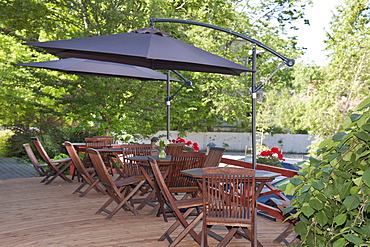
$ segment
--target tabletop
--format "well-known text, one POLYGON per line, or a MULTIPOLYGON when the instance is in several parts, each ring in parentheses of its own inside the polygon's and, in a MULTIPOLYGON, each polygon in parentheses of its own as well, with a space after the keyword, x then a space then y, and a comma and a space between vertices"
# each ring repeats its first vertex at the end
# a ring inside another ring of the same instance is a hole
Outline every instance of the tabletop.
MULTIPOLYGON (((281 174, 273 172, 262 170, 256 170, 255 178, 257 182, 266 181, 271 181, 275 178, 279 176, 281 176, 281 174)), ((194 169, 190 169, 181 171, 181 172, 183 175, 195 178, 202 178, 202 168, 192 168, 194 169)), ((247 169, 245 168, 239 168, 242 169, 247 169)))
MULTIPOLYGON (((86 143, 82 142, 83 143, 72 143, 73 146, 81 148, 85 148, 86 147, 86 143)), ((117 148, 121 147, 122 145, 123 144, 114 143, 109 145, 112 145, 112 147, 117 148)))
POLYGON ((154 155, 152 156, 141 156, 127 157, 126 159, 133 161, 140 162, 144 161, 148 161, 148 157, 150 157, 156 160, 158 164, 170 164, 171 160, 171 156, 169 155, 168 155, 164 158, 159 158, 159 156, 158 155, 154 155))
POLYGON ((120 153, 124 152, 122 150, 122 148, 104 148, 102 149, 98 149, 96 150, 100 152, 115 153, 120 153))

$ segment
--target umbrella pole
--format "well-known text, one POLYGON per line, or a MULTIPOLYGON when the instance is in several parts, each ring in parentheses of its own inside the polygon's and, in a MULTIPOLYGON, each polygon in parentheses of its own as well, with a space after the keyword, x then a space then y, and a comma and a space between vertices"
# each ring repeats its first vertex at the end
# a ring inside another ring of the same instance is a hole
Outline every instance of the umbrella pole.
POLYGON ((256 147, 257 132, 256 127, 256 97, 257 99, 256 82, 256 45, 253 45, 252 54, 252 68, 255 72, 252 72, 252 84, 251 88, 252 102, 252 165, 253 169, 256 169, 256 154, 257 156, 256 147))
POLYGON ((170 96, 170 70, 168 70, 167 73, 167 97, 166 101, 167 111, 167 139, 170 140, 170 104, 171 106, 170 98, 171 94, 170 96))

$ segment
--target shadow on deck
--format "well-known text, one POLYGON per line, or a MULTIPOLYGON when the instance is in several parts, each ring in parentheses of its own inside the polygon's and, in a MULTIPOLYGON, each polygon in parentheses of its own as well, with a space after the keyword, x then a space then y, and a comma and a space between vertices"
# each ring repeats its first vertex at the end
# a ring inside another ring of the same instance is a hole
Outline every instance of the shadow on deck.
MULTIPOLYGON (((39 177, 4 180, 0 185, 0 208, 1 212, 0 237, 2 246, 169 246, 167 241, 157 242, 158 237, 170 226, 174 219, 170 218, 168 223, 164 222, 162 217, 148 216, 147 214, 151 208, 147 206, 141 211, 139 216, 135 216, 128 212, 121 210, 110 220, 105 219, 106 213, 95 215, 98 208, 107 200, 106 196, 93 191, 82 198, 75 194, 70 194, 79 186, 76 181, 72 184, 65 182, 59 178, 49 185, 42 184, 39 177)), ((271 221, 258 217, 258 239, 265 247, 284 246, 284 244, 273 244, 273 239, 277 237, 286 225, 279 220, 271 221)), ((233 239, 228 246, 251 246, 245 239, 233 239)), ((199 246, 188 235, 178 246, 199 246)), ((218 243, 209 237, 211 247, 218 243)), ((202 227, 200 223, 196 232, 202 227)))

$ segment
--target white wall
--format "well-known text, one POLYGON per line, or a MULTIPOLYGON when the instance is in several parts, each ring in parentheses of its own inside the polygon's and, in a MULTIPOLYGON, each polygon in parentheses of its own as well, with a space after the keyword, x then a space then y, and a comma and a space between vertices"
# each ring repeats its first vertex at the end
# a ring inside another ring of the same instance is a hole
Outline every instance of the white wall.
MULTIPOLYGON (((186 137, 182 137, 186 140, 189 140, 193 142, 197 142, 202 150, 206 150, 207 143, 214 142, 217 146, 225 147, 228 152, 234 151, 237 152, 244 152, 246 145, 251 145, 252 139, 251 133, 222 132, 194 132, 192 133, 188 133, 186 137)), ((314 139, 315 136, 302 134, 276 134, 272 136, 270 135, 265 135, 263 142, 264 145, 273 146, 283 146, 283 153, 308 153, 308 147, 314 139)), ((170 131, 170 139, 176 139, 178 136, 178 132, 174 131, 170 131)), ((163 136, 164 139, 166 135, 166 131, 160 131, 154 136, 163 136)), ((145 143, 150 142, 150 140, 146 140, 145 143)), ((257 138, 258 143, 261 138, 257 138)))

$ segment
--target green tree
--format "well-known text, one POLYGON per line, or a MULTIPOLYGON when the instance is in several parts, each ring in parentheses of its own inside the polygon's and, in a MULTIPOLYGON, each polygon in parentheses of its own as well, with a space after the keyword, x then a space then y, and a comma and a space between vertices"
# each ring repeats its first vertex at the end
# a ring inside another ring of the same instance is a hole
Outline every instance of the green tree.
MULTIPOLYGON (((239 1, 170 1, 117 1, 98 0, 94 1, 16 0, 0 0, 0 23, 2 34, 13 39, 17 44, 32 39, 41 41, 74 38, 125 32, 149 26, 149 17, 167 17, 183 19, 191 19, 228 28, 255 38, 290 57, 297 57, 299 53, 292 50, 296 44, 294 39, 286 41, 278 38, 284 23, 300 18, 304 7, 290 0, 278 1, 263 1, 263 6, 272 10, 254 23, 250 23, 248 14, 257 11, 262 14, 263 9, 251 5, 247 6, 248 11, 240 12, 239 1), (272 28, 269 22, 276 18, 282 26, 272 28)), ((12 97, 16 99, 39 103, 39 108, 34 108, 35 114, 45 117, 44 112, 47 108, 51 116, 58 116, 59 125, 86 127, 93 123, 98 131, 106 132, 110 131, 143 134, 153 133, 165 125, 165 108, 164 104, 165 92, 163 84, 155 83, 147 84, 132 80, 77 78, 54 72, 12 67, 11 63, 29 62, 51 60, 51 56, 38 49, 22 47, 29 52, 30 56, 15 60, 11 59, 1 61, 6 65, 3 74, 12 72, 13 78, 6 76, 2 77, 3 85, 10 94, 14 92, 13 88, 16 82, 21 85, 19 89, 29 96, 21 97, 15 93, 12 97), (89 92, 81 90, 88 88, 89 92), (94 109, 99 109, 94 115, 94 109), (113 92, 110 88, 118 89, 113 92)), ((250 82, 250 76, 237 77, 200 73, 183 72, 184 76, 193 81, 196 89, 185 88, 172 102, 172 126, 174 130, 185 131, 200 131, 211 130, 221 122, 238 123, 245 130, 249 123, 250 108, 248 90, 250 82)), ((238 41, 235 36, 200 27, 162 23, 155 27, 170 33, 177 38, 234 61, 249 65, 246 59, 252 44, 242 44, 239 50, 235 48, 238 41)), ((1 114, 5 116, 17 115, 19 122, 11 118, 6 119, 6 124, 42 128, 37 117, 32 121, 27 121, 17 113, 23 111, 18 106, 6 109, 1 114)), ((260 58, 258 64, 261 77, 276 67, 277 61, 267 55, 260 58)), ((286 81, 291 72, 287 70, 275 82, 286 81)), ((176 90, 181 84, 171 83, 172 91, 176 90)), ((3 98, 1 104, 8 105, 7 98, 3 98)), ((4 43, 4 50, 8 49, 8 43, 4 43)))

